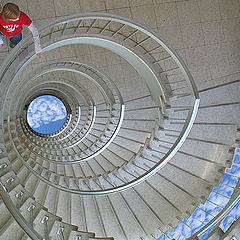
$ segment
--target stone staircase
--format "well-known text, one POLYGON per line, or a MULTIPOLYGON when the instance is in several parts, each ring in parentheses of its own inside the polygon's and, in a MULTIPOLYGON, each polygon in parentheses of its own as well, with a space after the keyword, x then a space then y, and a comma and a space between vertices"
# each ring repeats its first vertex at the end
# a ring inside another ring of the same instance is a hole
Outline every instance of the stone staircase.
POLYGON ((30 39, 26 39, 14 49, 1 67, 1 93, 0 173, 1 179, 0 192, 2 197, 0 231, 1 239, 39 239, 54 240, 73 239, 77 240, 98 239, 141 240, 156 239, 167 230, 171 231, 184 218, 190 217, 198 204, 206 201, 213 187, 220 183, 226 167, 230 167, 239 138, 239 80, 215 85, 209 88, 197 90, 188 68, 172 47, 159 35, 145 26, 128 19, 112 14, 89 13, 65 17, 39 29, 46 59, 38 63, 33 54, 33 44, 30 39), (43 94, 52 94, 61 99, 67 107, 67 120, 61 129, 53 134, 38 134, 30 128, 26 120, 26 109, 33 99, 43 94), (51 51, 68 46, 77 51, 78 46, 86 45, 102 47, 102 51, 110 51, 121 56, 123 65, 128 67, 135 73, 127 79, 124 87, 117 81, 118 77, 110 78, 106 72, 110 71, 111 66, 105 66, 105 72, 99 67, 85 62, 77 56, 73 59, 67 58, 47 61, 51 51), (141 87, 140 91, 135 91, 133 86, 138 80, 141 87), (126 89, 132 89, 130 97, 125 94, 126 89), (201 103, 199 107, 199 94, 201 103))

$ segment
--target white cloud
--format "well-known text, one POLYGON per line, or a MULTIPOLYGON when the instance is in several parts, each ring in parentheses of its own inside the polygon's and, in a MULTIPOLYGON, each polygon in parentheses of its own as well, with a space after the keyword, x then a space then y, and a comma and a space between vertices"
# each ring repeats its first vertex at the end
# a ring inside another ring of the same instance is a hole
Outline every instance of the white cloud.
POLYGON ((65 107, 61 101, 52 96, 45 95, 37 98, 31 103, 28 109, 27 118, 29 125, 33 128, 39 128, 41 125, 50 123, 58 120, 63 119, 66 117, 66 111, 65 107))

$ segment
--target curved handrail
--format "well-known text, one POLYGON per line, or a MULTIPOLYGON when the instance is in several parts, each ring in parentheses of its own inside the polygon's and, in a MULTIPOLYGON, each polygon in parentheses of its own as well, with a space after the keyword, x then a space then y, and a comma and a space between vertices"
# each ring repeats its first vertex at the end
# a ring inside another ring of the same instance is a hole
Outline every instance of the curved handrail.
MULTIPOLYGON (((111 188, 99 190, 93 190, 89 191, 83 190, 78 190, 74 189, 66 188, 58 184, 54 183, 43 177, 36 171, 32 169, 28 163, 24 160, 22 156, 18 153, 17 148, 13 142, 13 146, 18 156, 22 161, 25 166, 36 176, 38 177, 44 182, 58 189, 63 191, 77 194, 88 195, 100 195, 112 193, 121 191, 137 185, 137 184, 141 183, 149 178, 158 171, 169 162, 171 158, 175 155, 178 150, 182 145, 187 137, 192 127, 194 120, 196 116, 199 104, 199 100, 196 100, 194 106, 192 110, 194 114, 189 114, 189 120, 190 124, 184 128, 184 132, 182 132, 177 142, 172 146, 168 152, 162 159, 162 161, 157 164, 152 168, 139 177, 125 184, 111 188)), ((10 131, 10 137, 11 141, 13 139, 10 131)))
MULTIPOLYGON (((186 65, 181 58, 168 42, 164 39, 157 33, 146 26, 129 19, 112 14, 100 13, 88 13, 84 14, 80 14, 64 17, 54 21, 51 23, 40 28, 39 30, 40 34, 42 34, 53 27, 69 22, 80 19, 91 19, 95 18, 114 21, 128 25, 141 31, 152 38, 164 48, 171 56, 175 61, 179 67, 182 71, 190 88, 193 99, 192 106, 189 111, 185 124, 178 137, 174 144, 166 154, 161 160, 161 161, 148 171, 141 176, 130 182, 120 186, 113 188, 106 189, 102 190, 86 191, 76 191, 73 189, 63 189, 61 190, 82 194, 102 194, 115 192, 123 190, 136 185, 144 181, 158 171, 175 155, 178 150, 182 145, 186 139, 192 127, 197 114, 200 99, 196 86, 190 73, 186 65)), ((25 39, 10 55, 8 59, 4 63, 5 69, 7 64, 7 63, 13 61, 16 54, 20 51, 20 47, 24 47, 31 42, 29 39, 25 39)), ((21 71, 35 56, 31 56, 20 68, 21 71)), ((6 98, 3 99, 4 103, 3 104, 5 108, 6 98)), ((3 113, 2 117, 4 117, 4 110, 3 108, 3 113)), ((47 180, 41 179, 45 182, 47 180)), ((45 48, 42 49, 45 51, 45 48)), ((3 73, 6 71, 2 71, 3 73)))
POLYGON ((186 74, 186 78, 192 88, 192 94, 196 97, 194 98, 199 99, 199 94, 196 86, 191 74, 186 65, 180 56, 168 42, 159 34, 150 28, 145 25, 128 18, 114 14, 106 13, 97 13, 91 12, 89 13, 75 14, 57 19, 50 23, 46 24, 39 28, 40 33, 44 31, 45 30, 49 30, 54 25, 56 26, 76 20, 80 18, 89 19, 95 18, 105 20, 110 20, 114 19, 114 21, 131 26, 131 27, 136 28, 140 30, 151 37, 157 42, 161 42, 159 43, 167 50, 178 64, 186 74))
MULTIPOLYGON (((96 156, 105 150, 112 142, 115 138, 119 131, 123 121, 124 113, 124 107, 123 100, 119 91, 117 87, 111 80, 108 76, 101 71, 91 66, 98 74, 101 78, 105 84, 105 80, 110 81, 113 86, 115 91, 117 94, 121 104, 120 109, 119 120, 116 128, 113 132, 112 136, 109 138, 107 143, 99 149, 92 154, 88 156, 80 158, 75 160, 69 161, 60 161, 47 159, 48 161, 60 164, 70 164, 88 160, 96 156)), ((90 132, 90 131, 93 126, 95 117, 96 117, 96 107, 94 107, 93 110, 93 118, 92 122, 88 128, 88 131, 82 136, 81 140, 75 143, 75 145, 71 145, 70 147, 72 147, 76 145, 85 138, 88 132, 90 132)), ((72 62, 68 61, 66 63, 70 64, 71 62, 71 67, 72 67, 74 63, 76 66, 85 66, 90 67, 90 65, 88 64, 84 64, 79 62, 71 61, 72 62)), ((67 66, 64 68, 58 65, 54 68, 50 68, 46 70, 46 71, 50 72, 56 70, 63 69, 68 70, 67 66)), ((100 83, 97 82, 100 81, 100 79, 95 80, 94 78, 91 78, 92 81, 97 84, 101 87, 100 83)), ((38 77, 39 76, 43 75, 43 73, 38 73, 34 78, 34 79, 38 77)), ((55 66, 56 63, 60 62, 56 61, 51 63, 55 66)), ((88 75, 89 79, 92 76, 88 75)), ((70 70, 73 68, 69 68, 70 70)), ((108 100, 105 101, 108 102, 108 100)))
MULTIPOLYGON (((90 19, 94 18, 106 20, 113 20, 117 22, 125 24, 138 29, 142 31, 151 37, 157 42, 172 56, 179 66, 183 71, 185 73, 186 79, 191 87, 192 93, 195 98, 199 100, 199 94, 196 86, 191 74, 183 60, 170 44, 159 34, 150 28, 146 26, 131 19, 114 14, 106 13, 84 13, 80 14, 75 14, 57 19, 51 22, 40 27, 39 30, 40 35, 44 33, 44 31, 51 30, 52 26, 56 26, 83 18, 86 19, 90 19)), ((26 47, 27 44, 32 43, 32 39, 29 37, 19 43, 5 60, 2 65, 0 73, 0 79, 2 78, 1 76, 5 73, 4 68, 5 70, 9 62, 12 62, 18 53, 21 52, 21 49, 26 47)), ((36 56, 30 56, 28 60, 31 58, 36 58, 36 56)), ((44 53, 44 48, 43 51, 44 53)))
POLYGON ((11 214, 24 231, 31 239, 36 240, 45 240, 39 233, 34 230, 32 226, 28 223, 17 208, 14 204, 9 195, 1 180, 0 181, 0 194, 3 201, 5 205, 10 212, 11 214))

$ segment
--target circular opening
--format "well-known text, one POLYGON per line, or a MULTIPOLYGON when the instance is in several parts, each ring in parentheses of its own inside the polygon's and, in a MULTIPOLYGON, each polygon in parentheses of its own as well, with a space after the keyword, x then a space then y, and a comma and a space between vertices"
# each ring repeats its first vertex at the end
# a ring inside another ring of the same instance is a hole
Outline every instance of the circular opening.
POLYGON ((51 134, 61 129, 61 128, 66 120, 67 114, 66 109, 62 101, 58 98, 51 95, 42 95, 42 96, 35 98, 30 104, 27 111, 27 121, 31 128, 35 131, 41 134, 51 134))

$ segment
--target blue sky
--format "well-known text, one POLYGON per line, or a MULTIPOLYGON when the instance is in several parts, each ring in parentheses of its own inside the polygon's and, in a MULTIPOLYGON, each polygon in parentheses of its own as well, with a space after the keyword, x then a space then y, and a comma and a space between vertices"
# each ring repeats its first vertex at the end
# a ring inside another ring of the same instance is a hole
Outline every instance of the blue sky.
MULTIPOLYGON (((200 204, 189 219, 185 219, 179 224, 177 226, 173 231, 164 233, 169 237, 163 235, 157 240, 169 240, 169 238, 174 238, 177 240, 183 240, 189 237, 202 227, 208 222, 225 206, 232 194, 235 187, 240 176, 240 153, 240 149, 237 149, 236 152, 233 165, 231 169, 227 169, 222 180, 220 185, 218 187, 214 187, 208 199, 205 204, 200 204)), ((232 223, 240 217, 240 202, 235 207, 224 219, 220 224, 220 228, 225 232, 232 223)), ((200 240, 204 240, 208 235, 212 229, 211 229, 199 238, 200 240)))
POLYGON ((53 133, 60 129, 64 123, 66 119, 66 109, 63 103, 57 98, 53 96, 49 95, 43 95, 33 100, 29 106, 27 113, 27 120, 32 129, 40 133, 48 134, 53 133))

